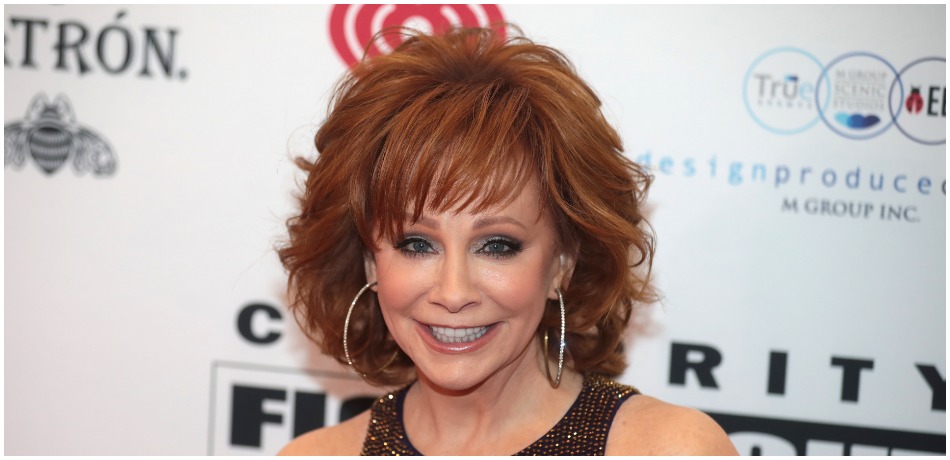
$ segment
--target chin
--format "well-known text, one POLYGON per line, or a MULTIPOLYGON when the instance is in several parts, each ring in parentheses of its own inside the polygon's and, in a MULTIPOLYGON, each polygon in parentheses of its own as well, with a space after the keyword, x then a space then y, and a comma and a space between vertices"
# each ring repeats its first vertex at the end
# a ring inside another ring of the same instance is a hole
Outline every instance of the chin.
POLYGON ((423 378, 431 385, 436 388, 452 392, 466 392, 477 387, 487 379, 487 376, 481 376, 482 372, 474 371, 469 367, 460 363, 452 365, 442 365, 438 370, 416 368, 421 380, 423 378))

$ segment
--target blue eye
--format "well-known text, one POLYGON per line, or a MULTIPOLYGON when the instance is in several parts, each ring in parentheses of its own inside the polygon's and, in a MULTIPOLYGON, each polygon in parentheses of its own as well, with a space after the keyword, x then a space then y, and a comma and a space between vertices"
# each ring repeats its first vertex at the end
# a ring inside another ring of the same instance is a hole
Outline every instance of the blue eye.
POLYGON ((485 252, 492 253, 494 254, 507 252, 510 249, 507 244, 500 242, 491 242, 485 245, 485 252))
POLYGON ((420 241, 412 241, 408 247, 414 252, 426 252, 429 247, 427 243, 420 241))
POLYGON ((485 242, 478 252, 486 254, 492 257, 501 258, 505 258, 513 256, 522 251, 522 245, 518 242, 510 239, 498 237, 494 237, 485 242))
POLYGON ((431 243, 421 237, 413 236, 412 237, 408 237, 395 245, 395 248, 399 250, 403 253, 410 256, 419 256, 434 252, 431 243))

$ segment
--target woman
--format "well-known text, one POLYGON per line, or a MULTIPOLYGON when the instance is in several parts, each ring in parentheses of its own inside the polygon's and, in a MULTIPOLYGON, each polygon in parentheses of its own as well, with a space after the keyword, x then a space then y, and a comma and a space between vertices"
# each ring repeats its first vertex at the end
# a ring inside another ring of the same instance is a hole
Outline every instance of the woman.
POLYGON ((703 413, 666 404, 610 380, 625 368, 621 337, 636 304, 652 301, 648 273, 654 247, 640 211, 650 177, 623 155, 619 137, 601 116, 599 100, 559 52, 520 37, 504 42, 491 29, 456 29, 439 36, 413 34, 390 54, 366 60, 355 67, 335 92, 331 113, 316 135, 317 160, 297 160, 307 177, 298 215, 288 222, 290 242, 279 251, 296 295, 294 309, 303 327, 327 354, 350 366, 371 384, 404 386, 378 400, 370 410, 343 423, 299 436, 283 450, 283 454, 580 454, 734 454, 734 450, 723 431, 703 413))

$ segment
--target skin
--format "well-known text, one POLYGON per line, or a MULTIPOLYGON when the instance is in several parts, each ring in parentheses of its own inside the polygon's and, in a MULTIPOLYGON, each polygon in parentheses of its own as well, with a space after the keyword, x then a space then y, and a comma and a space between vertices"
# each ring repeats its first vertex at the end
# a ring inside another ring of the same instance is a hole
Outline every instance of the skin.
MULTIPOLYGON (((557 288, 568 284, 575 259, 559 247, 554 224, 538 207, 538 183, 532 179, 511 203, 476 215, 464 209, 459 212, 427 213, 416 223, 407 222, 401 241, 384 241, 366 262, 367 279, 379 281, 375 289, 389 332, 415 363, 419 379, 405 396, 404 428, 416 449, 428 455, 510 455, 533 443, 557 423, 572 405, 581 390, 583 376, 565 367, 559 388, 552 388, 545 374, 543 352, 535 334, 547 300, 557 298, 557 288), (456 328, 490 326, 488 333, 471 344, 440 345, 429 329, 430 325, 456 328)), ((608 437, 607 454, 702 454, 725 455, 737 453, 722 430, 709 417, 697 411, 674 406, 643 395, 631 397, 620 407, 608 437)), ((368 427, 368 411, 345 422, 301 435, 280 452, 285 455, 358 455, 368 427)))

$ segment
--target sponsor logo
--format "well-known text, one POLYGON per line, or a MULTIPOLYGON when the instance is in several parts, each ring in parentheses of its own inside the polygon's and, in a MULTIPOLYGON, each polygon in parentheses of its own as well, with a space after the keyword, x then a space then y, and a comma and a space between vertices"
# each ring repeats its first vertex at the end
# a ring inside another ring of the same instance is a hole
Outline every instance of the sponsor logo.
MULTIPOLYGON (((744 101, 747 109, 754 121, 767 130, 780 134, 796 134, 804 131, 815 125, 819 118, 815 106, 816 84, 822 71, 822 66, 818 59, 806 51, 798 48, 785 47, 771 50, 755 60, 746 73, 743 86, 744 101)), ((826 96, 819 104, 825 107, 829 101, 826 96)), ((828 95, 827 86, 823 94, 828 95)))
POLYGON ((144 79, 187 80, 188 72, 176 62, 177 41, 179 30, 173 27, 157 27, 151 24, 139 26, 130 23, 125 10, 119 10, 110 24, 98 25, 72 19, 57 20, 39 17, 8 17, 5 32, 5 46, 4 67, 36 71, 48 68, 61 73, 74 73, 80 76, 92 74, 103 74, 116 77, 133 76, 144 79), (53 46, 44 46, 52 39, 53 46))
MULTIPOLYGON (((784 47, 767 51, 754 60, 746 72, 743 83, 744 104, 752 120, 765 130, 782 135, 798 135, 820 123, 841 137, 857 140, 875 138, 894 126, 908 139, 924 145, 946 145, 946 62, 944 57, 927 57, 910 62, 899 71, 882 57, 864 52, 845 53, 824 65, 808 51, 797 48, 784 47)), ((643 151, 633 159, 658 175, 725 183, 733 187, 766 187, 789 194, 777 200, 774 209, 783 214, 897 223, 944 222, 940 208, 925 199, 946 197, 946 177, 942 167, 926 169, 912 163, 904 163, 891 167, 862 161, 824 166, 804 163, 788 158, 775 157, 758 160, 731 160, 720 154, 705 155, 643 151)))
POLYGON ((5 124, 4 132, 5 136, 5 167, 11 166, 15 169, 21 168, 28 158, 32 158, 34 164, 48 175, 52 175, 62 167, 70 157, 76 173, 90 172, 97 176, 112 176, 116 170, 117 157, 106 140, 91 129, 77 123, 72 107, 65 95, 59 95, 51 104, 42 92, 34 97, 27 110, 24 119, 5 124))
POLYGON ((368 409, 382 390, 370 387, 354 375, 340 372, 298 369, 217 361, 212 363, 212 372, 210 392, 209 434, 208 455, 238 455, 259 454, 274 455, 293 438, 312 430, 342 422, 368 409))
POLYGON ((945 57, 927 57, 912 62, 899 71, 899 82, 906 96, 903 100, 899 97, 898 85, 893 85, 890 90, 890 108, 892 112, 903 110, 903 116, 893 115, 895 126, 907 137, 919 143, 929 145, 944 145, 946 138, 946 92, 945 57))
MULTIPOLYGON (((894 117, 890 116, 888 104, 888 89, 899 80, 898 72, 884 59, 871 53, 858 52, 846 54, 835 59, 826 66, 819 78, 817 99, 821 97, 822 81, 826 79, 830 81, 830 107, 818 109, 818 113, 829 128, 842 136, 854 139, 869 139, 886 131, 894 123, 894 117)), ((904 89, 898 85, 902 95, 904 89)))
POLYGON ((915 114, 920 113, 923 107, 923 100, 920 94, 920 87, 912 87, 911 94, 907 97, 906 104, 906 108, 910 114, 915 114))
MULTIPOLYGON (((312 430, 340 423, 366 410, 384 390, 370 386, 353 373, 341 368, 328 358, 323 361, 311 361, 308 366, 316 365, 319 369, 304 369, 215 360, 211 364, 208 455, 274 455, 293 438, 312 430)), ((285 339, 286 326, 283 309, 266 302, 252 302, 238 308, 234 325, 236 334, 244 343, 253 347, 270 347, 285 339)))
POLYGON ((419 5, 401 4, 399 5, 334 5, 331 11, 329 28, 331 41, 339 56, 347 66, 352 66, 363 56, 371 57, 388 53, 401 43, 402 38, 395 34, 390 34, 378 40, 372 40, 375 35, 382 30, 393 27, 404 26, 428 32, 439 32, 453 26, 479 27, 496 26, 504 38, 504 18, 498 5, 430 4, 419 5))
MULTIPOLYGON (((720 384, 715 374, 724 364, 724 353, 714 345, 702 343, 675 342, 671 342, 669 376, 668 383, 672 386, 692 386, 694 381, 700 388, 720 390, 720 384)), ((875 361, 880 361, 873 358, 830 355, 829 368, 837 368, 841 374, 840 403, 858 403, 862 377, 874 378, 875 361)), ((915 374, 911 369, 916 368, 917 388, 921 391, 929 389, 931 397, 929 407, 921 406, 914 409, 936 412, 946 412, 946 380, 935 363, 915 363, 912 368, 908 362, 896 368, 890 358, 885 360, 890 371, 899 368, 904 370, 906 377, 915 374)), ((767 378, 766 395, 786 395, 790 351, 770 349, 766 374, 767 378)))
POLYGON ((808 130, 820 120, 831 130, 842 137, 858 140, 875 138, 895 125, 909 140, 928 145, 943 145, 946 140, 946 121, 945 98, 946 90, 945 57, 929 57, 915 60, 899 71, 883 57, 864 51, 845 53, 824 64, 806 50, 790 47, 782 47, 767 51, 753 61, 746 73, 743 82, 744 104, 752 119, 763 128, 777 134, 794 135, 808 130))
MULTIPOLYGON (((714 411, 705 411, 723 427, 741 455, 923 455, 946 454, 946 435, 859 426, 789 420, 769 417, 721 413, 714 411)), ((946 411, 946 380, 938 367, 940 363, 908 363, 898 364, 891 362, 892 357, 878 358, 829 355, 828 373, 840 373, 839 400, 841 404, 856 404, 884 400, 873 395, 861 394, 862 382, 876 378, 875 367, 884 368, 889 372, 902 369, 909 382, 913 381, 921 393, 929 391, 930 396, 929 407, 921 405, 912 409, 921 413, 938 413, 946 411)), ((669 385, 673 386, 698 388, 719 391, 722 384, 715 374, 725 366, 723 350, 711 344, 673 341, 670 350, 669 385)), ((787 390, 791 351, 769 349, 764 392, 769 397, 785 397, 787 390)))
MULTIPOLYGON (((946 197, 946 179, 943 171, 923 172, 910 169, 902 171, 856 163, 851 167, 820 167, 792 162, 726 160, 716 155, 702 156, 666 154, 657 154, 648 150, 635 157, 634 161, 659 176, 677 176, 691 180, 710 181, 736 187, 770 188, 787 194, 776 203, 775 209, 786 214, 917 224, 934 215, 936 208, 925 201, 929 197, 946 197), (807 191, 811 196, 795 196, 807 191), (830 194, 835 198, 820 196, 830 194), (853 191, 860 194, 849 196, 853 191)), ((943 216, 936 220, 930 218, 928 222, 943 222, 943 216)))
POLYGON ((763 417, 706 412, 722 426, 741 455, 762 456, 832 455, 837 456, 883 456, 942 455, 946 453, 946 435, 862 427, 788 420, 763 417))

